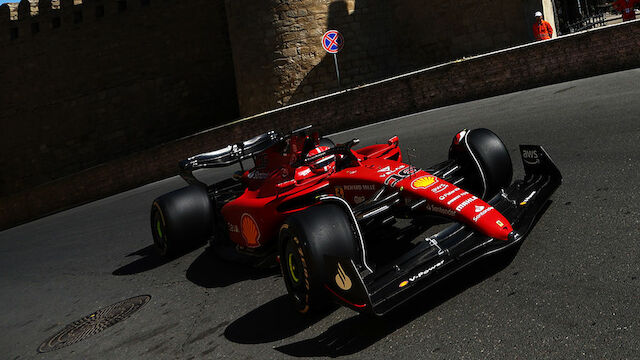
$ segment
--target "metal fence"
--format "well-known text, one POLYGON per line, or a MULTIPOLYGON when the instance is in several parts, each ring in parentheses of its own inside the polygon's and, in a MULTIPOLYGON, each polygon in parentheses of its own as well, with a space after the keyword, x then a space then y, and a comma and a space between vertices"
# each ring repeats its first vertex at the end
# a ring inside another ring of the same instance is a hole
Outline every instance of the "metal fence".
POLYGON ((584 18, 568 25, 569 31, 571 33, 577 32, 602 26, 605 26, 607 22, 605 18, 604 14, 600 13, 601 14, 596 14, 589 17, 584 18))

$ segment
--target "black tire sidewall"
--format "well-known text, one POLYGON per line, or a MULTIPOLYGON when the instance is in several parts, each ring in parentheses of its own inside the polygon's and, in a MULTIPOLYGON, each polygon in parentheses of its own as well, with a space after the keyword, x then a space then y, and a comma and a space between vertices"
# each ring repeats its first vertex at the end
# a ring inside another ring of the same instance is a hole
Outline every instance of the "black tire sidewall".
POLYGON ((192 185, 163 195, 154 200, 150 213, 151 229, 156 249, 161 256, 171 257, 177 255, 186 250, 204 243, 207 238, 211 236, 213 229, 213 206, 207 194, 205 187, 192 185), (164 237, 160 239, 156 228, 158 217, 162 220, 164 237), (164 241, 165 247, 158 246, 158 241, 164 241))
POLYGON ((313 312, 323 309, 330 303, 328 294, 323 285, 330 277, 329 273, 334 269, 326 269, 325 255, 335 256, 343 258, 352 258, 357 254, 352 224, 345 211, 342 207, 332 203, 325 203, 310 207, 289 217, 281 228, 279 236, 279 249, 281 270, 289 293, 298 311, 302 313, 313 312), (305 296, 297 296, 296 291, 301 291, 295 285, 288 268, 287 250, 287 241, 293 241, 292 238, 297 238, 296 247, 304 259, 304 281, 308 281, 308 286, 303 292, 305 296))
POLYGON ((501 188, 505 188, 512 182, 513 170, 511 159, 508 150, 502 141, 496 134, 489 130, 484 128, 469 130, 463 141, 457 144, 455 136, 449 151, 449 158, 454 160, 465 169, 465 189, 471 192, 485 200, 492 198, 501 188))

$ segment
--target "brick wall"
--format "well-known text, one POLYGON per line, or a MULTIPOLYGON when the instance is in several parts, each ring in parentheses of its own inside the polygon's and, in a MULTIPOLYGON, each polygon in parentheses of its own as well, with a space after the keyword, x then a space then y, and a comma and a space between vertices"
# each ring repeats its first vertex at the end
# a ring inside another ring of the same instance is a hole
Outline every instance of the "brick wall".
POLYGON ((278 1, 226 0, 227 14, 237 80, 238 97, 242 116, 250 115, 280 107, 290 103, 327 94, 337 89, 333 59, 327 56, 321 45, 321 37, 327 29, 339 29, 348 40, 347 44, 339 57, 345 87, 357 81, 361 82, 389 75, 388 66, 382 64, 392 51, 391 40, 391 9, 386 1, 368 0, 335 1, 331 0, 288 0, 278 1))
POLYGON ((9 20, 9 8, 5 5, 0 8, 0 145, 0 197, 66 176, 113 159, 237 118, 238 114, 230 46, 223 0, 198 0, 180 1, 158 0, 85 0, 83 4, 74 5, 74 0, 62 0, 59 9, 52 9, 50 0, 41 0, 34 10, 27 1, 22 0, 16 15, 20 20, 9 20))
POLYGON ((640 20, 535 43, 411 73, 249 118, 132 155, 120 160, 107 163, 57 181, 0 199, 0 229, 52 212, 96 199, 178 173, 176 162, 190 155, 214 149, 272 129, 292 129, 311 123, 326 133, 332 132, 436 107, 599 74, 633 68, 640 66, 640 20))

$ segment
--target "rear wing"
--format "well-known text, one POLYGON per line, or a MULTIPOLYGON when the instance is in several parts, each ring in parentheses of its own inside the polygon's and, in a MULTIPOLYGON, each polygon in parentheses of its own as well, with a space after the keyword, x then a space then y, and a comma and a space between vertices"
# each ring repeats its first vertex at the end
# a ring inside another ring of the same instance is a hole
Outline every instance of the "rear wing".
POLYGON ((313 125, 310 125, 297 129, 283 135, 273 130, 257 136, 243 142, 229 145, 221 149, 196 155, 188 158, 179 162, 180 176, 186 181, 191 184, 201 184, 201 182, 195 178, 192 172, 199 169, 225 167, 238 163, 244 171, 241 161, 254 157, 269 148, 296 135, 305 134, 313 125))
POLYGON ((202 168, 206 168, 225 167, 240 162, 253 156, 261 152, 279 142, 283 137, 274 131, 270 131, 240 143, 234 144, 221 149, 196 155, 188 158, 179 162, 180 171, 191 171, 202 168))

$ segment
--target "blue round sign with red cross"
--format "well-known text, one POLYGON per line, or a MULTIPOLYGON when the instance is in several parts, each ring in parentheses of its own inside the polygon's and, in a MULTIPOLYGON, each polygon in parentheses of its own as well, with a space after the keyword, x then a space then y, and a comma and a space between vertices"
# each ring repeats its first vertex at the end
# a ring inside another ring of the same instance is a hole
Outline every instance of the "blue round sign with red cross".
POLYGON ((342 48, 344 44, 344 39, 342 35, 336 30, 328 30, 323 36, 322 41, 322 45, 326 52, 334 54, 338 53, 342 48))

